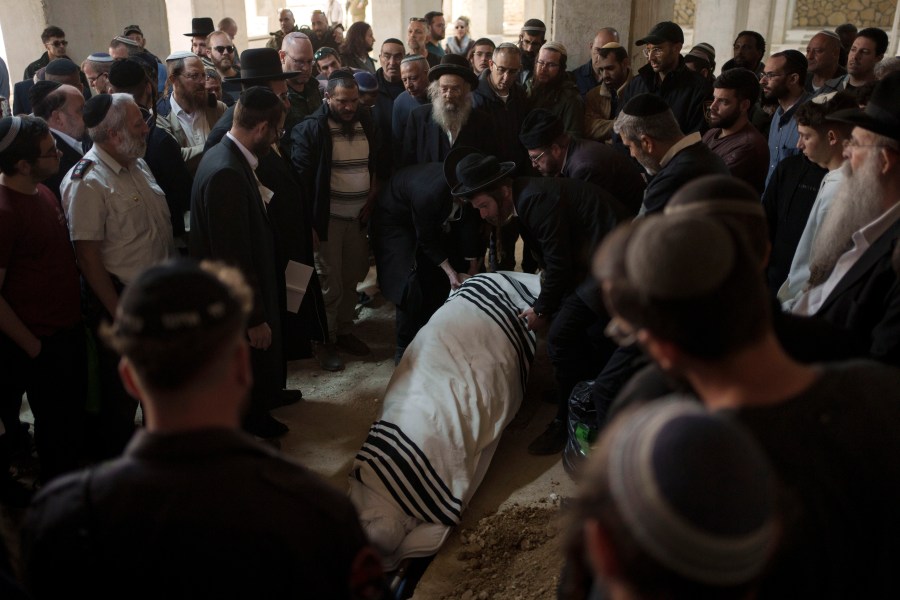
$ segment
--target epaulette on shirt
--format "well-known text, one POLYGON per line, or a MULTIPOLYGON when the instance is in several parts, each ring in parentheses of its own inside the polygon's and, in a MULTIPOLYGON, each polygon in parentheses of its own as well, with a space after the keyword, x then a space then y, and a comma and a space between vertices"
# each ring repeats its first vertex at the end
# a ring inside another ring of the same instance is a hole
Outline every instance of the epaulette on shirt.
POLYGON ((81 158, 76 164, 73 170, 71 179, 82 179, 94 163, 91 159, 81 158))

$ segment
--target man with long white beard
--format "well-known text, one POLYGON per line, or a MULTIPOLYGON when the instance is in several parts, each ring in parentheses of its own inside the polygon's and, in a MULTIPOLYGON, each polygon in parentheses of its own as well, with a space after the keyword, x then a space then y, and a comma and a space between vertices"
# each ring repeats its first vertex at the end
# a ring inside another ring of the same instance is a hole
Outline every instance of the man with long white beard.
MULTIPOLYGON (((63 179, 60 190, 77 259, 87 293, 83 306, 87 325, 95 329, 104 321, 113 320, 122 290, 144 270, 175 255, 173 235, 166 198, 143 159, 146 150, 148 127, 139 108, 129 93, 95 95, 84 106, 84 123, 94 145, 63 179)), ((117 372, 118 356, 99 345, 100 389, 103 400, 98 417, 99 434, 95 451, 103 458, 120 454, 133 433, 137 403, 123 388, 117 372)))
POLYGON ((849 332, 854 342, 872 357, 894 363, 900 356, 900 287, 891 264, 891 256, 900 234, 900 95, 900 72, 883 79, 876 88, 865 110, 851 109, 835 112, 830 118, 855 125, 845 149, 845 180, 835 197, 813 245, 810 264, 810 275, 807 289, 791 310, 796 314, 816 315, 849 332))
POLYGON ((453 147, 470 146, 479 148, 488 153, 494 153, 493 128, 487 115, 472 107, 472 92, 479 84, 465 57, 451 54, 444 56, 440 65, 431 68, 428 72, 429 86, 428 93, 431 103, 413 109, 407 121, 400 166, 430 162, 442 162, 453 147))

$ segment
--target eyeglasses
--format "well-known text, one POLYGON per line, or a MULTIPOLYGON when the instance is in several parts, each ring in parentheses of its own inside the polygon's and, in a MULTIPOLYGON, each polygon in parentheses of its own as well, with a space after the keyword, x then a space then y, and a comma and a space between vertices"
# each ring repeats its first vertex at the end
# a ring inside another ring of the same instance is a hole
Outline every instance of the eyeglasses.
POLYGON ((784 73, 766 72, 762 72, 764 73, 761 73, 759 78, 760 80, 767 79, 773 79, 784 76, 784 73))
POLYGON ((48 43, 53 46, 57 48, 61 48, 67 47, 67 46, 69 42, 65 40, 57 40, 48 43))
POLYGON ((322 47, 314 53, 314 60, 318 61, 326 56, 332 55, 337 57, 337 51, 329 47, 322 47))
POLYGON ((213 49, 217 52, 221 54, 226 53, 232 54, 235 52, 235 48, 232 44, 228 46, 214 46, 213 49))
POLYGON ((89 77, 87 78, 90 85, 94 85, 99 78, 102 77, 108 77, 108 73, 101 73, 94 77, 89 77))
POLYGON ((561 64, 552 62, 548 62, 541 60, 537 60, 535 64, 542 67, 549 69, 559 68, 561 64))
POLYGON ((536 156, 531 156, 529 153, 529 158, 532 163, 533 164, 537 164, 537 163, 546 153, 546 151, 540 153, 540 154, 536 156))
POLYGON ((180 74, 181 76, 186 78, 192 81, 198 81, 206 77, 205 73, 197 73, 199 72, 187 73, 185 72, 180 74))
POLYGON ((650 57, 656 58, 660 56, 665 52, 665 48, 661 47, 653 47, 655 48, 644 47, 643 51, 643 55, 647 58, 652 58, 650 57))

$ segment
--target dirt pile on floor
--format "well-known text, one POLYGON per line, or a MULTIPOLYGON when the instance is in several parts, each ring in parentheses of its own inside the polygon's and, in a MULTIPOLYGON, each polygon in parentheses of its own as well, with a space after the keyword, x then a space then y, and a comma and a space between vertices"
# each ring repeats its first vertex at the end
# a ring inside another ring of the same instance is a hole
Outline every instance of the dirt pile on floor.
POLYGON ((443 600, 524 600, 551 599, 556 597, 556 588, 562 563, 561 544, 563 537, 558 498, 527 506, 515 505, 507 509, 480 519, 474 529, 465 529, 460 532, 460 548, 456 558, 464 564, 464 571, 455 586, 453 593, 444 596, 443 600))

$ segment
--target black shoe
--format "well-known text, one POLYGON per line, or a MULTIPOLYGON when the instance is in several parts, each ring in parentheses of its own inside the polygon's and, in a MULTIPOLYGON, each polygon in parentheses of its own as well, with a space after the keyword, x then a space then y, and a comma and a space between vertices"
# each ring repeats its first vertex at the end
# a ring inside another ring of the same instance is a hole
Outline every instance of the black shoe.
POLYGON ((336 344, 337 348, 353 356, 365 356, 371 353, 370 347, 353 334, 336 335, 336 344))
POLYGON ((335 344, 328 343, 326 344, 319 345, 317 352, 320 365, 323 370, 330 371, 340 371, 344 369, 344 363, 339 355, 335 344))
POLYGON ((293 389, 281 389, 270 401, 270 408, 277 408, 297 403, 303 398, 302 391, 293 389))
POLYGON ((267 412, 252 420, 245 428, 248 432, 263 439, 273 439, 285 435, 289 430, 287 425, 279 421, 267 412))
POLYGON ((361 306, 366 306, 372 302, 372 297, 364 292, 358 292, 358 304, 361 306))
POLYGON ((567 440, 567 432, 564 422, 560 419, 554 419, 547 427, 543 433, 530 443, 527 449, 530 454, 535 455, 551 455, 560 453, 563 449, 567 440))

